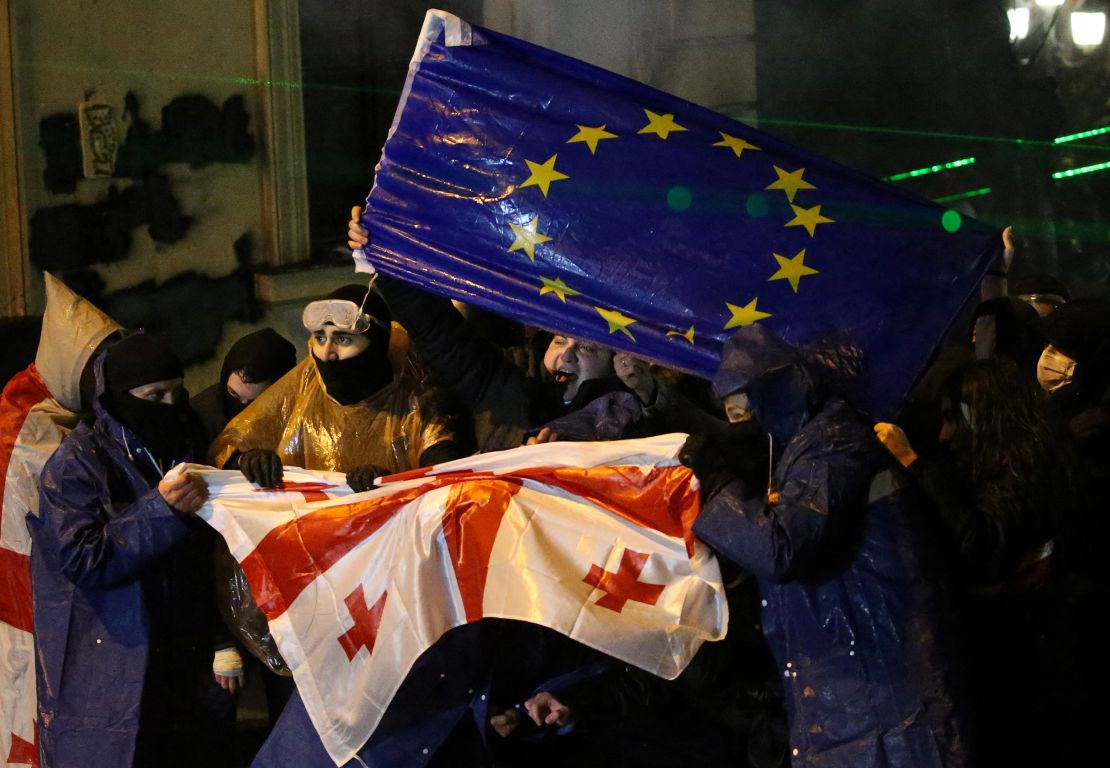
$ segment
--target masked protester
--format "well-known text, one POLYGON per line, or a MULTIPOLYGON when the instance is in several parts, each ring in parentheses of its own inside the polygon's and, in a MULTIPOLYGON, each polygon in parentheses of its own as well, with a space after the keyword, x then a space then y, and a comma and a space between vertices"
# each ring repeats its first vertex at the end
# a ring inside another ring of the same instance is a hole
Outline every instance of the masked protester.
POLYGON ((456 442, 455 428, 465 431, 465 418, 439 410, 435 421, 425 417, 434 410, 434 394, 424 395, 406 371, 395 376, 389 357, 390 315, 380 295, 364 286, 348 285, 333 292, 326 299, 308 304, 303 313, 303 324, 310 335, 308 356, 231 421, 209 450, 218 466, 239 468, 250 481, 272 488, 282 480, 282 464, 310 469, 347 472, 353 487, 360 491, 370 486, 376 474, 402 471, 466 455, 468 446, 456 442))
MULTIPOLYGON (((457 392, 462 404, 473 413, 478 445, 483 452, 518 447, 530 431, 613 392, 634 393, 648 405, 656 398, 655 382, 640 367, 630 366, 615 372, 613 349, 565 334, 536 333, 525 353, 514 359, 506 350, 489 341, 469 325, 448 300, 433 295, 381 273, 376 279, 392 310, 409 333, 415 347, 436 382, 457 392)), ((347 242, 354 249, 368 244, 370 235, 359 224, 359 208, 352 209, 347 242)))
POLYGON ((825 394, 811 369, 791 346, 760 325, 740 329, 729 341, 713 384, 719 398, 743 393, 747 398, 733 398, 735 428, 753 441, 748 450, 771 454, 770 486, 753 460, 740 461, 713 442, 691 438, 680 454, 702 483, 703 508, 694 526, 695 533, 722 556, 755 576, 762 601, 761 625, 782 675, 790 727, 790 764, 794 766, 960 766, 965 760, 948 690, 942 607, 932 586, 931 550, 907 509, 913 498, 894 480, 886 456, 869 427, 845 402, 825 394))
POLYGON ((1069 437, 1052 422, 1042 394, 1033 383, 1024 379, 1013 362, 1001 358, 972 363, 954 372, 943 395, 940 448, 918 455, 900 428, 883 422, 874 426, 877 436, 931 501, 955 557, 953 570, 959 573, 963 607, 961 621, 968 659, 966 679, 972 741, 981 765, 1075 764, 1057 750, 1070 740, 1058 738, 1066 727, 1053 700, 1061 675, 1052 672, 1052 638, 1060 628, 1057 596, 1053 588, 1059 564, 1058 540, 1062 524, 1074 513, 1076 501, 1076 467, 1069 437), (1054 734, 1049 724, 1059 722, 1061 730, 1054 734))
POLYGON ((222 432, 228 422, 242 411, 264 391, 296 365, 296 348, 271 328, 265 328, 242 337, 232 345, 224 359, 219 381, 190 399, 191 406, 202 420, 207 445, 222 432))
MULTIPOLYGON (((1094 733, 1101 725, 1100 715, 1104 710, 1101 694, 1110 684, 1104 665, 1089 663, 1104 653, 1101 618, 1110 599, 1110 570, 1106 566, 1106 542, 1110 536, 1110 518, 1106 513, 1107 488, 1110 483, 1110 301, 1078 298, 1058 307, 1041 322, 1047 345, 1038 364, 1037 379, 1075 439, 1081 478, 1081 496, 1073 517, 1064 519, 1056 555, 1063 613, 1056 659, 1064 662, 1064 671, 1053 669, 1062 686, 1056 700, 1059 726, 1055 733, 1094 733)), ((1056 739, 1057 764, 1080 764, 1098 761, 1097 739, 1056 739)))
POLYGON ((30 564, 31 541, 24 518, 39 515, 39 476, 46 461, 78 421, 80 412, 90 410, 91 393, 82 396, 82 381, 91 381, 92 359, 120 332, 120 326, 48 273, 44 273, 47 303, 36 361, 13 377, 0 396, 0 489, 3 502, 0 530, 0 753, 16 764, 34 762, 36 705, 30 564))
POLYGON ((39 751, 44 766, 161 766, 224 765, 230 755, 228 713, 211 700, 216 616, 206 574, 214 533, 193 515, 208 496, 204 482, 191 472, 169 472, 177 463, 195 461, 200 457, 199 426, 188 406, 180 364, 167 347, 140 333, 118 342, 97 360, 93 420, 76 427, 46 464, 41 477, 41 516, 27 518, 33 544, 31 563, 37 652, 39 751))

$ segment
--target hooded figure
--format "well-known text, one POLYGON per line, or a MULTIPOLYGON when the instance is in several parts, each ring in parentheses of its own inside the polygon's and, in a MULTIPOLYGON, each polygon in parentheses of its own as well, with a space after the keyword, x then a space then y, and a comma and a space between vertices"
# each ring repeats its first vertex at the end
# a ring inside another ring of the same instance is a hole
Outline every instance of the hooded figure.
POLYGON ((241 412, 259 395, 296 365, 296 350, 294 345, 270 328, 264 328, 241 338, 234 343, 224 358, 219 381, 205 389, 189 402, 203 422, 207 444, 222 432, 229 421, 241 412))
POLYGON ((945 684, 946 664, 941 654, 938 604, 930 586, 933 578, 906 505, 910 498, 895 482, 884 452, 868 425, 840 399, 823 396, 810 369, 795 350, 762 326, 742 328, 730 341, 713 385, 719 397, 745 393, 751 424, 767 437, 762 447, 771 452, 773 472, 769 489, 749 471, 728 473, 721 453, 692 438, 682 455, 703 483, 703 510, 693 528, 698 537, 757 578, 763 606, 761 624, 784 680, 789 721, 792 766, 848 767, 962 766, 963 754, 945 684))
POLYGON ((419 407, 417 383, 405 373, 395 376, 389 357, 390 316, 382 298, 365 286, 349 285, 306 307, 302 320, 310 335, 308 356, 248 406, 213 443, 209 451, 217 466, 241 468, 251 481, 271 487, 280 481, 282 464, 317 470, 348 472, 369 465, 392 473, 455 457, 452 431, 444 421, 427 421, 419 407), (425 452, 438 445, 440 449, 425 457, 425 452))
POLYGON ((95 354, 121 327, 50 274, 44 273, 47 303, 36 361, 9 381, 0 396, 0 628, 0 756, 15 764, 30 763, 35 751, 35 721, 36 707, 30 566, 31 541, 24 518, 39 514, 39 476, 46 461, 76 423, 82 407, 81 381, 95 354))
POLYGON ((141 334, 119 341, 95 362, 94 421, 81 423, 65 440, 46 464, 41 477, 41 516, 27 518, 34 545, 31 556, 39 711, 39 755, 43 766, 217 765, 218 747, 209 742, 219 731, 201 701, 212 685, 213 633, 217 621, 206 575, 214 533, 191 514, 206 498, 202 480, 187 473, 163 476, 175 463, 197 460, 197 443, 188 433, 197 426, 181 389, 181 367, 170 351, 141 334))

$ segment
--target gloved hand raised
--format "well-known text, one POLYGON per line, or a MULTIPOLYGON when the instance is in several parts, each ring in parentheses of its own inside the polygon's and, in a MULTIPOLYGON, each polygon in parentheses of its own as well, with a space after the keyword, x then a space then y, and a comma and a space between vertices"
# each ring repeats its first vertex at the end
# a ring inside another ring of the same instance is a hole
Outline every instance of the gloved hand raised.
POLYGON ((252 449, 241 454, 238 463, 238 467, 249 482, 259 485, 264 488, 274 488, 282 482, 283 474, 283 468, 281 460, 276 452, 266 449, 252 449))
POLYGON ((389 470, 373 465, 365 465, 355 468, 346 474, 346 481, 348 486, 355 492, 361 492, 373 489, 376 478, 390 474, 389 470))

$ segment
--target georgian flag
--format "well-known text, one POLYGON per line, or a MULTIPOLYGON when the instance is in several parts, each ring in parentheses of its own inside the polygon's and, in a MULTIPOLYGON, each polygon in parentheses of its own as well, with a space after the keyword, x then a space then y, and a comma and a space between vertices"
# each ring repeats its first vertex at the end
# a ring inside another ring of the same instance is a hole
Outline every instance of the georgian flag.
POLYGON ((525 620, 547 626, 614 657, 666 678, 677 677, 703 642, 723 638, 727 625, 727 606, 716 559, 690 532, 699 510, 697 483, 676 457, 686 435, 673 434, 648 439, 597 443, 552 443, 481 455, 382 479, 380 489, 352 495, 341 474, 286 469, 282 491, 256 490, 238 472, 202 471, 212 496, 199 514, 222 534, 244 570, 326 749, 338 765, 348 761, 369 737, 416 659, 449 629, 485 617, 525 620))
POLYGON ((61 425, 74 422, 74 415, 53 398, 33 365, 13 377, 0 394, 0 766, 38 766, 36 730, 37 701, 30 564, 31 540, 25 521, 28 513, 38 514, 39 492, 38 478, 43 467, 67 432, 61 425))

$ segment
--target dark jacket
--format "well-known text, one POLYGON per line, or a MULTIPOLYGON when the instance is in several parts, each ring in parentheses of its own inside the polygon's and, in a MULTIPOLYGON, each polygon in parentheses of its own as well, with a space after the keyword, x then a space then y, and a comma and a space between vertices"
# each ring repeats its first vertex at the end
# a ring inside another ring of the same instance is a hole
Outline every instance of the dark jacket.
MULTIPOLYGON (((564 406, 537 359, 530 362, 514 359, 510 352, 478 334, 446 299, 429 294, 402 281, 380 274, 376 283, 389 304, 391 314, 407 331, 417 352, 437 385, 452 388, 473 414, 478 447, 482 452, 518 447, 530 430, 608 393, 626 390, 616 377, 583 381, 573 402, 564 406)), ((542 357, 542 349, 531 358, 542 357)))
POLYGON ((213 607, 202 568, 212 544, 211 530, 198 520, 185 520, 174 513, 156 490, 159 469, 136 435, 105 411, 98 398, 103 392, 103 358, 97 363, 98 391, 94 422, 81 424, 64 441, 46 465, 41 477, 41 515, 26 518, 33 542, 32 571, 39 721, 38 742, 42 766, 128 767, 145 755, 163 753, 183 763, 199 758, 198 750, 206 739, 199 701, 211 685, 213 607))
POLYGON ((742 334, 748 355, 726 357, 719 377, 748 392, 758 423, 776 439, 773 492, 734 480, 707 502, 693 530, 722 555, 757 576, 763 603, 762 626, 783 677, 790 720, 791 765, 847 768, 963 765, 963 751, 947 686, 950 661, 943 643, 942 608, 931 581, 936 576, 922 532, 912 526, 905 507, 913 500, 896 482, 869 425, 841 400, 824 400, 800 359, 791 357, 762 330, 742 334))

